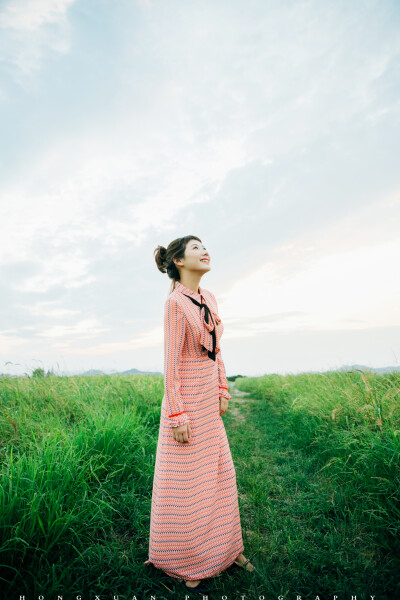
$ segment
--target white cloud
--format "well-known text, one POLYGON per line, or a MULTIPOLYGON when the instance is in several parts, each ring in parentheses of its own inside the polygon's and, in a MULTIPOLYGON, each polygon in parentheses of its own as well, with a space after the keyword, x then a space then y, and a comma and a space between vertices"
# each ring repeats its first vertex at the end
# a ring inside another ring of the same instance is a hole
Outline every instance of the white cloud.
POLYGON ((9 0, 2 8, 0 12, 0 29, 2 33, 0 48, 0 58, 9 69, 13 77, 21 86, 25 87, 31 75, 38 71, 45 56, 48 51, 66 55, 70 48, 69 27, 67 17, 67 11, 76 0, 9 0))
MULTIPOLYGON (((43 330, 43 331, 37 333, 38 336, 51 339, 64 339, 69 338, 74 340, 74 344, 78 340, 90 339, 96 337, 101 333, 110 330, 101 326, 98 319, 94 318, 89 318, 87 319, 83 319, 72 325, 55 325, 43 330)), ((68 342, 62 342, 63 345, 68 346, 68 342)))
POLYGON ((56 23, 61 21, 64 17, 68 9, 76 0, 9 0, 3 7, 0 13, 0 27, 6 29, 12 29, 26 32, 35 30, 47 23, 56 23))
MULTIPOLYGON (((160 231, 169 230, 191 205, 209 202, 211 193, 215 193, 229 170, 243 165, 245 161, 239 140, 220 140, 212 148, 199 146, 190 156, 183 149, 162 162, 146 143, 121 147, 120 139, 109 138, 106 143, 95 136, 83 139, 78 137, 66 138, 63 143, 50 148, 33 161, 26 170, 24 179, 11 185, 0 193, 0 201, 3 207, 2 222, 3 233, 0 239, 0 265, 11 261, 38 260, 42 272, 17 288, 26 291, 48 290, 51 285, 82 285, 94 280, 83 277, 91 259, 82 254, 83 243, 94 241, 110 252, 124 241, 139 246, 150 229, 160 231), (56 248, 71 246, 66 254, 61 254, 56 248), (76 244, 80 245, 79 251, 71 248, 76 244), (174 160, 172 169, 169 160, 174 160)), ((212 215, 213 207, 207 204, 207 209, 212 215)))
POLYGON ((313 247, 301 246, 301 239, 286 247, 275 248, 268 262, 249 276, 235 283, 225 295, 220 309, 225 327, 224 337, 230 339, 275 331, 284 332, 330 330, 349 330, 382 327, 400 326, 400 313, 397 300, 400 296, 400 279, 394 276, 400 260, 400 238, 376 245, 367 245, 342 251, 337 247, 330 252, 316 241, 313 247), (251 323, 248 323, 248 309, 251 305, 251 323))
MULTIPOLYGON (((111 356, 120 353, 125 353, 146 348, 162 347, 163 341, 163 327, 155 327, 139 333, 129 340, 112 342, 100 342, 88 347, 80 347, 79 345, 65 342, 60 342, 53 344, 54 348, 61 350, 66 354, 70 355, 95 356, 111 356)), ((56 337, 62 337, 60 334, 56 337)))
POLYGON ((251 348, 272 333, 300 334, 302 329, 336 332, 340 328, 360 337, 362 328, 399 324, 393 300, 398 293, 390 262, 399 258, 399 181, 394 157, 398 154, 398 36, 391 10, 376 1, 359 8, 315 2, 298 3, 254 2, 246 12, 239 3, 205 1, 201 7, 176 1, 164 6, 159 2, 88 3, 83 10, 73 10, 73 0, 4 1, 0 10, 0 61, 5 70, 0 96, 10 114, 7 134, 2 139, 5 165, 0 200, 2 206, 0 255, 5 341, 32 334, 31 353, 53 352, 54 348, 85 361, 96 355, 130 361, 135 348, 139 357, 163 347, 161 329, 142 330, 147 320, 154 320, 154 299, 146 292, 157 288, 156 271, 150 272, 151 246, 188 232, 202 236, 216 260, 214 282, 228 341, 253 336, 245 359, 252 361, 251 348), (125 327, 138 314, 138 335, 125 327), (6 79, 10 73, 25 89, 6 79), (93 339, 88 349, 79 341, 93 339))
MULTIPOLYGON (((77 310, 73 310, 62 308, 51 308, 51 305, 55 303, 55 301, 46 301, 44 302, 38 302, 34 305, 17 305, 21 308, 26 311, 35 316, 42 316, 51 319, 61 319, 68 318, 81 312, 77 310)), ((21 329, 34 329, 36 327, 26 326, 21 329)))
POLYGON ((17 352, 19 351, 24 352, 29 349, 31 343, 31 339, 22 337, 19 333, 12 335, 13 330, 4 330, 0 332, 0 354, 4 357, 8 357, 11 352, 17 352))
POLYGON ((65 254, 54 253, 53 255, 43 259, 40 265, 41 273, 28 277, 22 283, 15 283, 10 287, 21 292, 39 292, 44 293, 49 290, 52 286, 61 286, 67 289, 76 288, 91 283, 96 279, 93 275, 89 275, 87 272, 90 261, 80 256, 79 249, 65 254))

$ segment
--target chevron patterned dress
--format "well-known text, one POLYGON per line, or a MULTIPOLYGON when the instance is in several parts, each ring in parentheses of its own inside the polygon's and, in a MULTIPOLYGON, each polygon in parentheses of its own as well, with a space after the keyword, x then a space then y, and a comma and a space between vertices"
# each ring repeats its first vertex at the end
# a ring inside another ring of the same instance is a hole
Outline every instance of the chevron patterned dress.
POLYGON ((235 470, 223 421, 219 413, 219 395, 230 399, 224 364, 221 356, 220 341, 223 331, 223 325, 219 317, 216 299, 210 291, 202 288, 196 293, 177 282, 174 289, 165 302, 164 323, 164 387, 153 483, 150 521, 149 558, 144 564, 151 563, 172 577, 193 580, 209 578, 227 569, 244 549, 239 511, 235 470), (192 436, 187 443, 176 442, 171 428, 190 422, 192 436))

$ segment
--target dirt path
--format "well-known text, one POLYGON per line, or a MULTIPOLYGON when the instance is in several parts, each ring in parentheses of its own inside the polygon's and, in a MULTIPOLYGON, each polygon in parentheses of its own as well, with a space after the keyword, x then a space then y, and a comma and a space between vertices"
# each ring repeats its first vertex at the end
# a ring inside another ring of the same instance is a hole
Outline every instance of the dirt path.
POLYGON ((234 416, 237 421, 243 421, 245 418, 243 413, 242 406, 249 401, 247 397, 251 394, 250 393, 239 390, 236 385, 236 381, 230 382, 229 380, 228 385, 229 389, 229 393, 232 397, 229 403, 229 410, 234 416))

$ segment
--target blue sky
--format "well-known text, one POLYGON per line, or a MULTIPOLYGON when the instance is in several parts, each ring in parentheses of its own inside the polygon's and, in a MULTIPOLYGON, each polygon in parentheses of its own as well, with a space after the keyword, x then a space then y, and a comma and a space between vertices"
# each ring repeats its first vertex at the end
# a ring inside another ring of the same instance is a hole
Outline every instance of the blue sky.
POLYGON ((400 257, 400 156, 399 113, 400 83, 400 4, 395 1, 198 1, 10 0, 0 3, 0 372, 25 373, 39 366, 59 372, 97 369, 163 370, 163 308, 171 281, 157 270, 152 253, 157 246, 189 233, 200 237, 211 254, 212 267, 199 284, 215 293, 225 330, 221 346, 227 374, 257 375, 331 369, 356 362, 374 367, 400 364, 400 280, 397 274, 400 257))

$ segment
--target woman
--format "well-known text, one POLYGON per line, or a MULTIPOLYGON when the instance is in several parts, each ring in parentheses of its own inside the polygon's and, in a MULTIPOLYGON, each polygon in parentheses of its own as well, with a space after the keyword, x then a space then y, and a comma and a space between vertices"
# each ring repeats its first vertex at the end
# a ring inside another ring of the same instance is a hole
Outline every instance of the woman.
POLYGON ((149 558, 144 564, 151 563, 173 577, 185 581, 186 587, 195 588, 204 579, 220 573, 234 562, 250 571, 255 568, 245 559, 238 504, 235 469, 221 415, 226 413, 230 396, 220 347, 223 325, 219 317, 216 299, 212 293, 199 285, 202 276, 210 270, 210 255, 197 236, 185 236, 170 243, 167 249, 158 246, 154 253, 157 266, 173 280, 164 313, 164 387, 153 484, 149 548, 149 558))

